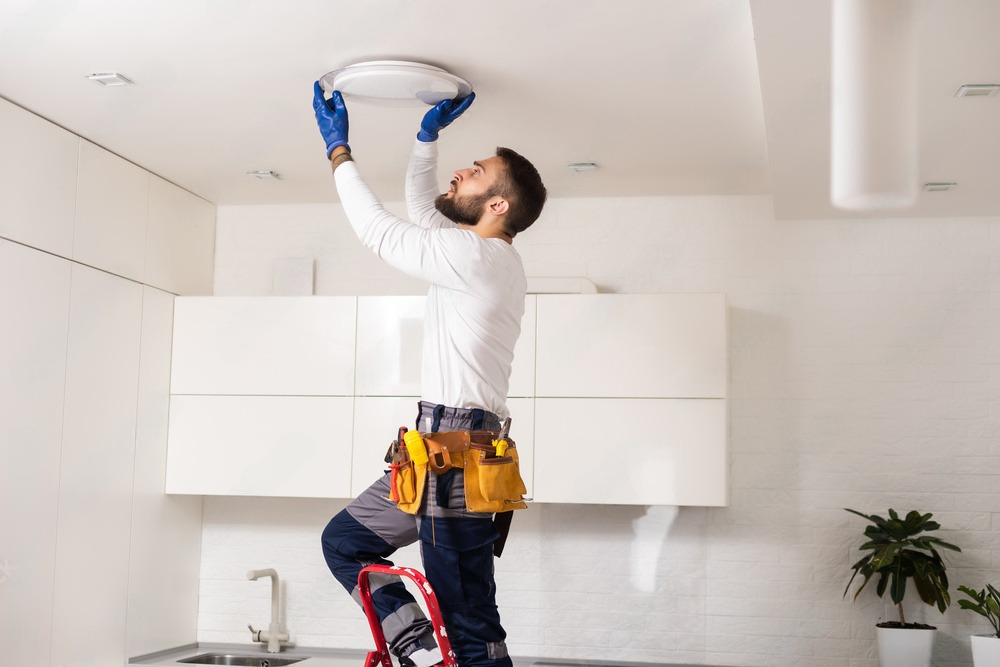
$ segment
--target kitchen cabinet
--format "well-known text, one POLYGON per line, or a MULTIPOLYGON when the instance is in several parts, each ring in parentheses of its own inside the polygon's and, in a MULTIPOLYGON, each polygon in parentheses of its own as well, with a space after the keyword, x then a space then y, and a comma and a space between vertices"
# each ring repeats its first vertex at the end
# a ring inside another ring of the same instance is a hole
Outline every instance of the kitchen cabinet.
POLYGON ((215 206, 208 202, 156 176, 151 176, 149 186, 148 211, 145 253, 145 283, 172 293, 191 296, 212 294, 215 250, 215 206))
MULTIPOLYGON (((376 297, 358 297, 358 341, 356 394, 360 396, 420 396, 421 353, 423 342, 424 308, 425 296, 380 296, 376 297)), ((535 338, 535 295, 527 295, 522 322, 522 333, 516 345, 508 395, 514 397, 533 396, 534 390, 535 338)))
POLYGON ((723 294, 674 294, 640 295, 599 294, 595 295, 539 295, 536 333, 538 350, 535 373, 535 395, 550 397, 676 398, 681 397, 720 398, 726 395, 727 373, 726 302, 723 294))
POLYGON ((105 270, 143 283, 145 270, 147 217, 150 174, 137 166, 87 141, 82 141, 80 149, 79 174, 76 199, 76 219, 72 260, 105 270))
POLYGON ((0 404, 4 413, 0 423, 0 460, 4 461, 0 478, 0 546, 0 579, 6 613, 16 614, 0 625, 0 640, 4 648, 4 661, 12 665, 48 664, 51 629, 58 512, 61 449, 66 371, 66 350, 70 305, 71 263, 56 257, 0 238, 0 308, 5 315, 5 325, 0 327, 0 367, 5 375, 0 385, 0 404))
POLYGON ((233 298, 190 297, 176 299, 171 394, 345 396, 354 394, 355 319, 356 301, 355 297, 261 297, 233 298))
POLYGON ((123 664, 131 523, 142 294, 139 284, 73 263, 69 319, 58 514, 58 523, 53 606, 51 665, 79 665, 80 646, 89 646, 88 660, 100 665, 123 664))
POLYGON ((586 399, 538 398, 535 402, 535 438, 539 445, 535 454, 535 500, 539 502, 616 504, 721 506, 726 504, 726 401, 718 399, 586 399))
POLYGON ((0 236, 67 258, 72 257, 80 138, 5 100, 0 99, 0 183, 0 236))
POLYGON ((291 396, 200 396, 172 395, 171 400, 166 485, 166 493, 214 495, 246 495, 300 497, 349 497, 351 490, 351 468, 353 397, 291 396))

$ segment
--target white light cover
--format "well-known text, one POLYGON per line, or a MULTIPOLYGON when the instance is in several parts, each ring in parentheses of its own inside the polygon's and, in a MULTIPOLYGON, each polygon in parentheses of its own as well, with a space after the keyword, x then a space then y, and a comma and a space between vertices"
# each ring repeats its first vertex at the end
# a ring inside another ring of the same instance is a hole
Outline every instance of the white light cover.
POLYGON ((916 91, 915 4, 912 0, 833 0, 831 180, 831 202, 838 208, 850 210, 901 208, 915 204, 918 188, 917 99, 916 91))
POLYGON ((397 107, 432 105, 444 100, 467 96, 473 89, 469 82, 440 68, 422 63, 403 61, 371 61, 351 65, 328 73, 320 79, 323 89, 328 92, 339 90, 347 101, 361 102, 380 106, 397 107))

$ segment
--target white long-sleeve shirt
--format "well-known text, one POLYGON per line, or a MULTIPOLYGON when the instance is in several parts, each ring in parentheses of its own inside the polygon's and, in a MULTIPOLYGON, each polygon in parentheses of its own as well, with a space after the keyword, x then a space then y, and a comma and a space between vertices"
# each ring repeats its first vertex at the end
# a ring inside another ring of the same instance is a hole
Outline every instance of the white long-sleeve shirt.
POLYGON ((338 192, 349 221, 361 241, 383 260, 407 274, 430 282, 425 311, 422 369, 422 400, 460 408, 482 408, 504 418, 510 415, 506 405, 513 355, 524 310, 526 279, 521 258, 512 245, 499 238, 482 239, 471 230, 460 229, 433 206, 438 193, 436 177, 437 144, 416 141, 411 156, 406 179, 406 203, 411 222, 388 213, 369 188, 353 162, 342 163, 334 173, 338 192))

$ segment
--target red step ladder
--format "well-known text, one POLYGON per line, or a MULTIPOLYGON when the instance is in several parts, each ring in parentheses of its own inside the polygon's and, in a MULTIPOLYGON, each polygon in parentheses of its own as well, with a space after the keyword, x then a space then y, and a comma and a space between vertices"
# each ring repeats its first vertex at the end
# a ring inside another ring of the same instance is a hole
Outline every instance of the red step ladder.
POLYGON ((424 598, 439 648, 442 654, 444 667, 457 667, 456 658, 451 646, 437 599, 432 587, 422 573, 411 568, 374 564, 364 567, 359 573, 358 582, 362 605, 370 626, 375 643, 375 650, 368 653, 364 667, 375 667, 379 664, 383 667, 393 667, 387 643, 380 623, 375 611, 370 588, 369 575, 373 573, 399 576, 409 578, 417 587, 424 598))

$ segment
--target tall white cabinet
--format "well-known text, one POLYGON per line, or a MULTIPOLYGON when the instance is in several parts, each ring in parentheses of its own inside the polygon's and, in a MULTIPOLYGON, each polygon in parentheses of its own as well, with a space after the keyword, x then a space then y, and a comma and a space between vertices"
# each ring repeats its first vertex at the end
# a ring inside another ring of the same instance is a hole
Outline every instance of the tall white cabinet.
POLYGON ((214 241, 214 206, 170 184, 168 197, 153 198, 151 184, 160 178, 7 102, 0 99, 0 272, 0 428, 2 492, 0 503, 0 635, 6 663, 61 666, 124 664, 126 657, 188 643, 196 638, 201 499, 164 496, 173 304, 171 286, 184 284, 188 294, 209 293, 214 241), (184 232, 192 253, 180 258, 149 244, 150 219, 168 236, 171 223, 184 232))

